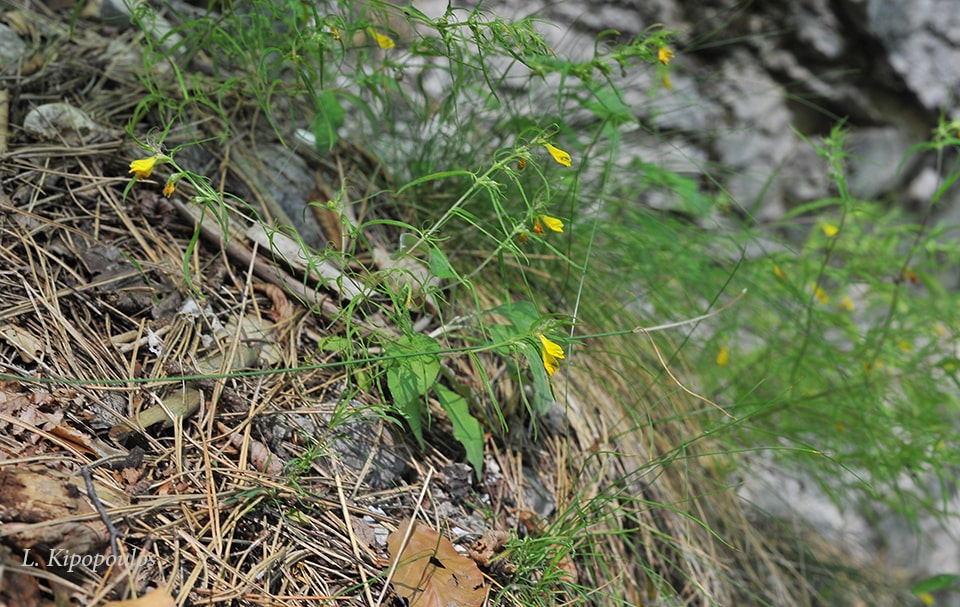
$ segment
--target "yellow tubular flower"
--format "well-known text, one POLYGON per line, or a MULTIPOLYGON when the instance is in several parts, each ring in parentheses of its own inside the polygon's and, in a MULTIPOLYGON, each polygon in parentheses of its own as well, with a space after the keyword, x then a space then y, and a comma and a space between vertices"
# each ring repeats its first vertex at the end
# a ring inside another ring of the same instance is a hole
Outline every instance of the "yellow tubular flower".
POLYGON ((658 58, 659 62, 663 65, 668 65, 674 56, 674 52, 670 49, 666 47, 658 47, 658 58))
POLYGON ((816 299, 823 304, 828 304, 830 300, 829 297, 826 293, 822 288, 815 284, 813 285, 816 299))
POLYGON ((375 40, 378 46, 382 49, 387 50, 395 48, 395 41, 390 37, 386 35, 382 34, 370 27, 369 32, 375 40))
POLYGON ((544 226, 552 231, 562 233, 564 226, 563 222, 559 219, 548 215, 542 215, 537 218, 541 221, 544 226))
POLYGON ((150 177, 158 161, 158 157, 155 155, 150 157, 141 159, 135 160, 130 163, 130 168, 129 173, 133 173, 136 179, 141 180, 150 177))
POLYGON ((716 364, 722 367, 727 365, 729 361, 729 350, 728 346, 724 345, 719 351, 716 357, 716 364))
POLYGON ((567 167, 571 167, 571 157, 569 153, 554 146, 552 144, 546 143, 544 145, 547 150, 555 161, 560 164, 567 167))
POLYGON ((561 346, 551 341, 542 334, 538 333, 537 336, 541 343, 541 350, 543 363, 545 368, 549 375, 554 375, 559 368, 559 360, 566 358, 564 352, 561 346))

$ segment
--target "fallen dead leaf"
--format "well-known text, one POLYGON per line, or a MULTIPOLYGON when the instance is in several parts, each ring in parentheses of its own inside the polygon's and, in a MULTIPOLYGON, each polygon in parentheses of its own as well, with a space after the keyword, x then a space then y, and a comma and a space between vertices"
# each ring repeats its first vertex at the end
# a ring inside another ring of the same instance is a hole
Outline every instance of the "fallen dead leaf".
POLYGON ((30 363, 39 362, 41 355, 45 353, 45 347, 42 341, 31 333, 15 325, 8 324, 0 328, 0 337, 10 345, 17 349, 22 359, 30 363))
POLYGON ((409 607, 462 607, 479 606, 484 602, 486 591, 483 575, 474 561, 458 553, 450 542, 435 530, 415 522, 405 521, 388 537, 388 548, 397 566, 391 582, 397 594, 409 600, 409 607), (401 551, 401 545, 410 524, 414 525, 406 547, 401 551))
POLYGON ((13 571, 6 571, 0 580, 0 604, 7 605, 16 605, 20 607, 32 607, 40 605, 40 593, 36 577, 13 571))

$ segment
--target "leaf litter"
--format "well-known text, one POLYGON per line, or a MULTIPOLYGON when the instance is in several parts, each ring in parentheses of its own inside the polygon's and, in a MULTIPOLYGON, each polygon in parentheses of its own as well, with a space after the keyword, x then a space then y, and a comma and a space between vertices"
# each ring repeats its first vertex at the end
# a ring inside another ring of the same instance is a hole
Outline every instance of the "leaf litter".
POLYGON ((412 520, 406 520, 388 537, 388 546, 393 559, 391 564, 394 570, 392 584, 397 594, 409 601, 409 607, 478 607, 483 604, 488 590, 484 578, 475 561, 458 553, 449 540, 433 529, 412 520))

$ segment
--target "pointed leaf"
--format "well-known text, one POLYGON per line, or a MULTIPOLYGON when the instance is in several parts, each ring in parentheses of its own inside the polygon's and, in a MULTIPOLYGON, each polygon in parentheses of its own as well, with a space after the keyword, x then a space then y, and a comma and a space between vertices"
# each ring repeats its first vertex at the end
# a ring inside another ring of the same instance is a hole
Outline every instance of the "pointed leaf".
POLYGON ((478 420, 470 414, 467 401, 462 396, 440 384, 435 385, 435 391, 442 407, 448 414, 453 425, 454 435, 466 450, 467 458, 479 478, 482 472, 483 460, 484 435, 478 420))
POLYGON ((499 314, 505 317, 516 327, 524 333, 535 323, 539 321, 540 315, 537 311, 535 306, 530 301, 518 301, 520 302, 507 303, 487 311, 487 313, 499 314))
POLYGON ((430 246, 429 265, 431 274, 438 278, 456 278, 457 274, 454 270, 445 254, 438 248, 430 246))
POLYGON ((440 359, 435 353, 441 348, 436 341, 426 336, 416 334, 402 337, 385 348, 387 359, 391 358, 387 372, 388 389, 394 401, 394 406, 406 419, 419 443, 423 446, 422 417, 426 394, 435 382, 440 368, 440 359))

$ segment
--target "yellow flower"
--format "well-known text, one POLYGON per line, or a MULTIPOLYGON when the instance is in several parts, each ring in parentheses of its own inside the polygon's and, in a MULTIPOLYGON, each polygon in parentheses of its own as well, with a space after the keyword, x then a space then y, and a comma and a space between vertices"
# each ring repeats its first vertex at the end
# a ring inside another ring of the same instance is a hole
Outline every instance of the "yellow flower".
POLYGON ((773 269, 775 276, 781 280, 785 280, 786 278, 785 274, 779 266, 779 265, 774 264, 773 269))
POLYGON ((947 329, 942 323, 938 321, 933 324, 933 330, 935 334, 938 338, 944 338, 947 334, 947 329))
POLYGON ((840 303, 840 310, 847 312, 851 312, 855 310, 855 305, 852 299, 846 294, 842 299, 840 303))
POLYGON ((835 225, 830 223, 826 223, 822 225, 823 232, 827 237, 831 238, 837 235, 840 229, 835 225))
POLYGON ((658 48, 658 58, 659 62, 663 65, 668 65, 674 56, 674 52, 670 49, 662 46, 658 48))
POLYGON ((150 177, 159 159, 160 158, 156 155, 150 157, 141 159, 135 160, 130 163, 130 169, 128 172, 134 174, 136 179, 140 180, 150 177))
POLYGON ((163 191, 163 195, 169 198, 176 190, 177 185, 184 175, 182 173, 178 173, 171 176, 167 181, 164 187, 163 191))
POLYGON ((556 147, 549 143, 545 143, 545 147, 555 161, 560 164, 567 167, 571 167, 571 157, 569 153, 556 147))
POLYGON ((727 365, 729 360, 729 349, 727 345, 724 345, 719 351, 716 358, 716 364, 722 367, 727 365))
MULTIPOLYGON (((534 232, 542 220, 542 224, 552 231, 562 233, 564 226, 563 222, 559 219, 548 215, 541 215, 535 220, 534 232)), ((542 233, 542 227, 541 230, 537 233, 542 233)))
POLYGON ((542 334, 538 333, 537 336, 541 343, 542 360, 545 368, 549 375, 554 375, 559 368, 559 360, 565 358, 564 352, 561 346, 553 342, 542 334))
POLYGON ((378 46, 382 49, 387 50, 392 49, 396 46, 394 40, 390 37, 386 35, 382 34, 378 32, 372 28, 367 29, 371 35, 375 40, 378 46))
POLYGON ((818 301, 823 304, 828 304, 830 300, 829 297, 823 289, 814 283, 813 287, 815 296, 818 301))

